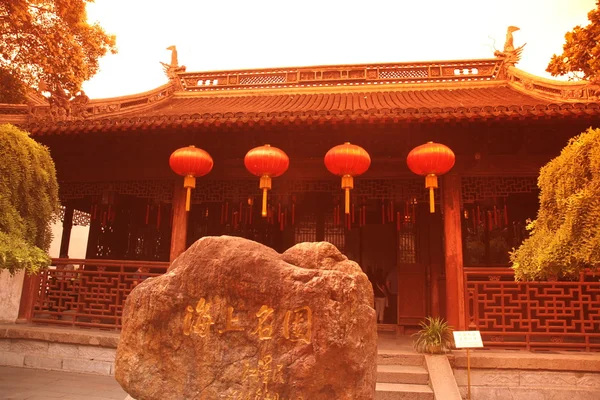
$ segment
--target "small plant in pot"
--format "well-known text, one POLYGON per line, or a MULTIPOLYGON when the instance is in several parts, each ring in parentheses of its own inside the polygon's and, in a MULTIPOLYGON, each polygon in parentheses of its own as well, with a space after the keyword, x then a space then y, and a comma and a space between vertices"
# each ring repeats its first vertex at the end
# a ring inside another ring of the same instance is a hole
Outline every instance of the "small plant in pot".
POLYGON ((421 330, 412 335, 415 337, 414 346, 415 350, 421 353, 442 354, 449 352, 454 345, 454 341, 452 332, 453 330, 451 326, 442 318, 438 317, 428 317, 420 323, 421 330))

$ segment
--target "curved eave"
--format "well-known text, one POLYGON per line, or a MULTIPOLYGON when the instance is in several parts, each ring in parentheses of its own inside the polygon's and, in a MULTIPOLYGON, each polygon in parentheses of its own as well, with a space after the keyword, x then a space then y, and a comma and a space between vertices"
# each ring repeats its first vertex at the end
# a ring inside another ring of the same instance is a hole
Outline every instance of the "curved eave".
POLYGON ((104 120, 95 120, 68 122, 58 122, 52 125, 39 125, 31 124, 27 127, 33 135, 62 134, 74 134, 98 132, 114 132, 136 130, 158 130, 178 128, 190 128, 228 126, 248 126, 269 124, 274 125, 301 124, 331 124, 357 122, 372 123, 415 123, 419 122, 442 123, 449 123, 461 121, 489 121, 535 119, 578 118, 600 115, 600 103, 567 103, 565 104, 545 104, 533 106, 497 106, 445 108, 419 108, 364 110, 343 110, 292 112, 204 113, 173 115, 162 115, 104 120))
POLYGON ((539 99, 544 101, 566 103, 596 102, 600 101, 600 87, 587 81, 561 81, 539 77, 528 73, 515 67, 507 67, 507 82, 513 90, 539 99))

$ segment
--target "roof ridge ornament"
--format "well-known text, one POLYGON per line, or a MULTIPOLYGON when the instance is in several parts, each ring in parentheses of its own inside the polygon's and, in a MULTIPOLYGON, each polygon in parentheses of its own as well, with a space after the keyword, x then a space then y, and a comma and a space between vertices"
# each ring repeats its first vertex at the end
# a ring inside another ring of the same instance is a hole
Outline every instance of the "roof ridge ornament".
POLYGON ((507 31, 506 38, 503 50, 504 51, 496 50, 495 49, 494 56, 503 60, 500 70, 499 78, 504 79, 508 76, 507 71, 509 67, 513 67, 519 62, 521 58, 521 54, 526 43, 517 48, 514 47, 513 32, 520 30, 520 28, 513 26, 508 26, 507 31))
POLYGON ((521 60, 521 54, 526 43, 517 48, 514 47, 513 32, 520 30, 520 28, 513 26, 508 26, 507 31, 506 38, 504 46, 503 51, 497 50, 494 52, 494 56, 504 59, 504 67, 513 66, 521 60))
POLYGON ((165 63, 161 62, 163 69, 169 80, 175 86, 175 90, 184 90, 181 81, 178 75, 179 72, 185 72, 187 67, 178 65, 178 55, 175 44, 170 46, 165 49, 171 51, 171 60, 170 64, 165 63))

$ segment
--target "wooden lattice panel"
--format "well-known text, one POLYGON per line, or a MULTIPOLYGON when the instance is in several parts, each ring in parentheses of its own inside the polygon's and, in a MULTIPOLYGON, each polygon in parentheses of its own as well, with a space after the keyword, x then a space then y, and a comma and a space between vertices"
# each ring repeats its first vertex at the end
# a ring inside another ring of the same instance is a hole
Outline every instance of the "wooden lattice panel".
POLYGON ((168 263, 88 260, 63 260, 55 264, 57 269, 52 268, 41 272, 38 276, 39 282, 39 289, 34 305, 34 316, 32 321, 53 324, 88 327, 96 327, 110 329, 119 329, 121 325, 121 319, 124 303, 131 290, 146 278, 159 275, 167 271, 168 263), (77 269, 62 269, 68 264, 77 269))
POLYGON ((517 193, 531 193, 537 191, 537 177, 463 177, 461 181, 462 185, 462 192, 463 202, 466 203, 483 200, 487 198, 502 197, 506 197, 510 194, 517 193))
MULTIPOLYGON (((60 197, 63 202, 73 199, 78 199, 90 196, 100 196, 107 191, 170 203, 172 198, 175 181, 169 180, 141 180, 139 181, 102 182, 65 182, 60 185, 60 197)), ((364 179, 356 178, 355 187, 351 193, 354 201, 371 199, 405 201, 416 199, 420 201, 428 201, 428 192, 424 187, 423 179, 364 179)), ((216 180, 202 179, 197 181, 197 187, 192 193, 192 202, 197 204, 203 202, 246 201, 248 197, 261 195, 257 179, 229 180, 216 180)), ((338 178, 333 177, 325 180, 287 180, 281 177, 273 180, 273 189, 269 192, 269 196, 284 198, 300 192, 320 192, 341 193, 340 182, 338 178)), ((435 194, 439 202, 439 189, 435 194)))
POLYGON ((60 183, 60 197, 62 202, 66 202, 67 200, 83 198, 89 196, 97 196, 101 195, 105 192, 113 192, 128 195, 133 195, 142 198, 154 199, 165 202, 171 202, 173 191, 173 181, 169 180, 140 180, 138 181, 100 182, 64 182, 60 183))
MULTIPOLYGON (((88 196, 98 196, 107 191, 165 202, 172 202, 174 180, 141 180, 139 181, 102 182, 66 182, 60 184, 60 195, 63 202, 88 196)), ((365 179, 357 178, 351 196, 355 199, 374 199, 404 201, 414 199, 418 201, 428 201, 428 192, 424 187, 424 182, 420 179, 365 179)), ((462 177, 463 202, 468 203, 494 197, 505 197, 512 193, 530 193, 537 190, 537 177, 462 177)), ((251 179, 229 180, 216 180, 202 179, 197 182, 197 189, 192 192, 192 203, 232 201, 244 201, 250 196, 261 195, 257 180, 251 179)), ((283 177, 274 180, 270 195, 284 197, 300 192, 336 192, 341 190, 339 181, 335 178, 323 180, 288 180, 283 177)), ((440 190, 435 191, 436 201, 439 201, 440 190)), ((443 185, 443 179, 440 179, 440 189, 443 185)))
MULTIPOLYGON (((423 181, 418 179, 382 180, 371 180, 355 179, 355 189, 351 193, 353 198, 362 200, 373 199, 403 201, 415 199, 422 201, 428 200, 428 192, 424 187, 423 181)), ((258 180, 230 180, 224 181, 202 180, 197 183, 197 188, 192 195, 192 203, 232 201, 244 201, 250 196, 258 196, 262 193, 258 186, 258 180)), ((289 180, 278 178, 273 180, 273 188, 269 193, 269 197, 282 198, 289 197, 295 193, 308 192, 317 192, 342 193, 339 179, 334 178, 326 180, 289 180)), ((440 196, 437 191, 435 196, 440 196)))
MULTIPOLYGON (((90 222, 91 214, 78 210, 74 210, 73 213, 72 225, 77 226, 89 226, 90 222)), ((60 207, 58 215, 58 219, 62 222, 64 222, 65 207, 60 207)))
POLYGON ((381 70, 379 76, 382 79, 393 79, 416 78, 427 78, 429 75, 428 70, 425 68, 421 69, 399 69, 381 70))
POLYGON ((283 83, 287 81, 287 74, 275 74, 271 75, 249 75, 245 76, 243 75, 239 77, 239 84, 244 85, 266 84, 275 83, 283 83))
POLYGON ((469 268, 466 273, 467 289, 467 299, 470 327, 481 331, 486 347, 518 347, 548 349, 575 349, 585 351, 600 351, 600 280, 591 273, 582 274, 579 281, 515 282, 512 271, 507 269, 498 270, 469 268))

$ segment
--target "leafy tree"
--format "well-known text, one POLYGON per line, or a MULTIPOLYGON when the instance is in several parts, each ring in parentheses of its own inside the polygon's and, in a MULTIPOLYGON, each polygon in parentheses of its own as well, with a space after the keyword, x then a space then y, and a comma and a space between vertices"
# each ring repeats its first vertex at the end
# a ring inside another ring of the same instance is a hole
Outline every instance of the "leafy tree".
POLYGON ((19 90, 0 90, 0 102, 24 102, 24 88, 29 87, 49 92, 58 97, 70 97, 78 92, 82 83, 94 75, 99 69, 98 61, 107 51, 116 52, 114 36, 108 35, 98 24, 88 25, 85 4, 94 0, 0 0, 0 82, 4 88, 11 87, 19 90))
POLYGON ((578 26, 574 27, 572 31, 566 33, 565 37, 566 41, 563 47, 563 52, 560 56, 555 54, 552 57, 546 71, 555 76, 571 74, 571 78, 578 78, 585 79, 596 82, 600 81, 600 1, 597 1, 597 8, 588 12, 588 17, 590 24, 585 27, 578 26))
POLYGON ((50 223, 55 220, 59 208, 58 187, 54 163, 47 148, 30 138, 28 133, 8 124, 1 124, 0 129, 0 188, 0 269, 6 269, 12 274, 21 268, 33 273, 48 266, 51 260, 47 254, 52 238, 50 223))
POLYGON ((510 254, 517 280, 531 280, 544 279, 550 276, 563 277, 574 277, 584 268, 598 269, 600 265, 600 129, 591 129, 570 140, 559 156, 552 160, 541 169, 537 184, 540 189, 540 208, 536 219, 530 226, 532 233, 517 250, 510 254))

